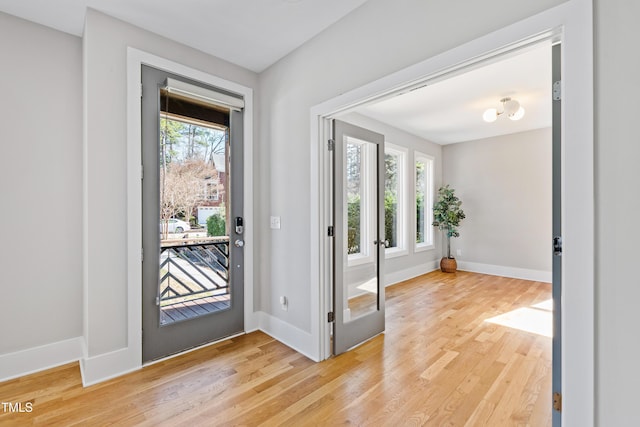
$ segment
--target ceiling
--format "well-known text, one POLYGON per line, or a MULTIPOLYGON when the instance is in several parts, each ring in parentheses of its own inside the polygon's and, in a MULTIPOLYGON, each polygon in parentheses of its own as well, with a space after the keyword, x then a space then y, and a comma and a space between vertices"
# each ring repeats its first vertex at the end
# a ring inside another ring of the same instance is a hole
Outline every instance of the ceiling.
POLYGON ((85 12, 88 7, 95 9, 144 29, 161 35, 256 72, 262 71, 364 3, 366 0, 186 0, 179 1, 164 0, 0 0, 0 11, 68 33, 79 36, 83 33, 85 12))
POLYGON ((548 41, 513 53, 508 56, 473 69, 401 94, 397 94, 382 101, 357 108, 356 112, 428 140, 442 145, 532 130, 551 126, 551 46, 548 41), (494 123, 483 122, 482 115, 487 108, 495 108, 502 112, 500 100, 505 97, 510 97, 519 101, 526 114, 520 121, 513 121, 500 115, 494 123))
MULTIPOLYGON (((79 36, 83 34, 85 11, 89 7, 215 56, 257 72, 262 71, 361 5, 368 0, 182 0, 0 0, 0 10, 13 15, 79 36)), ((366 106, 359 107, 356 112, 439 144, 447 144, 519 132, 551 126, 551 51, 549 43, 543 43, 466 71, 366 106), (521 121, 512 121, 503 116, 493 123, 484 123, 482 113, 488 108, 501 108, 500 99, 508 96, 517 99, 527 112, 521 121)))

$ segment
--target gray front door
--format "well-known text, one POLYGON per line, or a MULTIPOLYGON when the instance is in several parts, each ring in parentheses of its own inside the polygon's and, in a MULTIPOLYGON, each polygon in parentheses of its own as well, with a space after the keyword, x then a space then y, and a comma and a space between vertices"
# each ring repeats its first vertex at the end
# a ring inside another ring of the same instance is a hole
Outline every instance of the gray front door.
POLYGON ((340 354, 385 330, 385 298, 383 278, 384 246, 384 136, 359 127, 335 120, 333 124, 334 133, 333 168, 334 229, 334 286, 333 290, 335 318, 333 332, 334 355, 340 354))
POLYGON ((243 150, 242 99, 230 93, 154 68, 142 66, 142 99, 143 219, 143 361, 149 361, 244 331, 243 238, 243 150))

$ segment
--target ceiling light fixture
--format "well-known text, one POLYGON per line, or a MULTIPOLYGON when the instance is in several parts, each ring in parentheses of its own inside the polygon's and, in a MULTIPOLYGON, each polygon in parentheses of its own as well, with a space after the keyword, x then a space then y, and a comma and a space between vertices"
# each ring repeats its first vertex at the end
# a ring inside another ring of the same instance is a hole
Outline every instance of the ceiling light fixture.
POLYGON ((502 104, 502 112, 498 112, 498 110, 494 108, 487 109, 483 115, 483 120, 487 122, 493 122, 497 120, 497 117, 503 114, 506 114, 508 118, 515 121, 520 119, 524 116, 525 112, 524 108, 520 104, 517 100, 511 99, 509 96, 500 100, 502 104))

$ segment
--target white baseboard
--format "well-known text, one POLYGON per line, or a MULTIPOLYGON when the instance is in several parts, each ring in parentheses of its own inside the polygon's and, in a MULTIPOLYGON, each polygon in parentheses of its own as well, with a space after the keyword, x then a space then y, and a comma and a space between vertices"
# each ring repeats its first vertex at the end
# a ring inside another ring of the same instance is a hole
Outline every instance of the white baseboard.
POLYGON ((130 348, 124 348, 118 350, 92 357, 88 357, 81 360, 80 364, 83 386, 85 387, 105 381, 140 369, 142 367, 140 351, 136 351, 130 348))
POLYGON ((430 272, 436 270, 439 266, 439 260, 434 260, 425 263, 402 270, 396 272, 390 273, 385 274, 385 286, 389 286, 430 272))
MULTIPOLYGON (((142 368, 142 349, 128 348, 123 348, 107 353, 81 359, 80 364, 83 384, 85 387, 105 381, 140 369, 142 368)), ((245 333, 260 329, 256 326, 259 322, 259 317, 254 312, 245 317, 245 333)), ((200 348, 211 344, 211 342, 195 348, 200 348)), ((223 338, 228 339, 229 337, 223 338)))
MULTIPOLYGON (((494 265, 470 262, 457 260, 458 269, 462 271, 466 271, 513 278, 550 283, 552 280, 552 272, 548 271, 536 270, 494 265)), ((410 268, 391 273, 385 274, 385 286, 389 286, 439 269, 439 260, 434 260, 410 268)))
POLYGON ((457 260, 458 270, 506 277, 550 283, 552 280, 552 272, 550 271, 535 270, 512 267, 493 265, 463 261, 457 260))
MULTIPOLYGON (((142 368, 140 353, 127 348, 123 348, 112 352, 80 360, 83 385, 86 387, 98 383, 135 371, 142 368)), ((311 334, 301 330, 275 317, 263 312, 252 313, 252 327, 244 332, 248 333, 255 330, 260 330, 270 336, 313 360, 312 354, 310 350, 311 340, 311 334), (258 327, 253 323, 259 323, 258 327)))
POLYGON ((314 361, 318 361, 314 354, 311 332, 306 332, 267 313, 261 311, 260 316, 260 330, 270 336, 314 361))
POLYGON ((244 328, 244 333, 249 333, 260 329, 260 319, 261 318, 260 313, 262 312, 257 312, 253 311, 253 307, 245 307, 244 328))
POLYGON ((84 341, 82 337, 77 337, 11 353, 0 355, 0 382, 16 378, 69 363, 77 361, 82 359, 84 352, 84 341))

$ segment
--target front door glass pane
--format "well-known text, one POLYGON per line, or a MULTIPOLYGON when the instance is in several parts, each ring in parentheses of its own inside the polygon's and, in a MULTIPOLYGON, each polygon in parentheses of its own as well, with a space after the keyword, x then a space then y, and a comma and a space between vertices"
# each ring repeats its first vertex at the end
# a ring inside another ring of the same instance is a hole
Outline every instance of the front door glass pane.
MULTIPOLYGON (((228 128, 222 125, 201 121, 171 113, 168 107, 161 111, 159 147, 160 213, 160 255, 158 299, 161 326, 229 309, 231 296, 229 282, 228 185, 229 162, 228 149, 228 128)), ((163 106, 172 102, 165 92, 163 106)))

